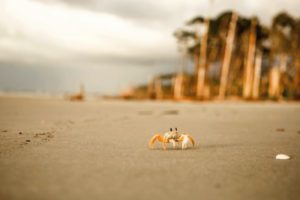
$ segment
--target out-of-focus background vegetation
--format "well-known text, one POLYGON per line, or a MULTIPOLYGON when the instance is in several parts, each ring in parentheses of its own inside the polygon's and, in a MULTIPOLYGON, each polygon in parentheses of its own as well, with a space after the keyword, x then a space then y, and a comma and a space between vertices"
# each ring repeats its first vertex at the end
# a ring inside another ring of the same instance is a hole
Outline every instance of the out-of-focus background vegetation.
POLYGON ((256 16, 250 17, 246 17, 239 14, 234 11, 227 11, 214 18, 202 16, 196 16, 190 20, 181 28, 175 31, 174 36, 177 38, 179 49, 182 55, 181 62, 181 69, 176 73, 157 76, 148 85, 140 86, 134 88, 123 95, 126 98, 143 98, 166 99, 196 99, 205 100, 217 98, 222 99, 228 97, 240 99, 300 99, 300 18, 294 18, 286 12, 279 13, 273 17, 272 24, 269 26, 262 24, 256 16), (192 66, 192 72, 188 67, 192 66))

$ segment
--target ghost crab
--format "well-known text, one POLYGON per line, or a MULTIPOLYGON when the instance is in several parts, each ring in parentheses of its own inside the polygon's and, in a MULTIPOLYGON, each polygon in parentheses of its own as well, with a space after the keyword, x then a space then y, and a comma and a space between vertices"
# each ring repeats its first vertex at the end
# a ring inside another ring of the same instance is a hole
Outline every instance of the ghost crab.
POLYGON ((191 142, 193 146, 195 146, 195 142, 193 138, 188 134, 184 133, 178 133, 178 131, 176 127, 174 131, 171 127, 170 130, 170 131, 165 133, 164 135, 159 134, 155 134, 150 140, 149 143, 149 147, 152 148, 153 148, 154 143, 157 141, 161 142, 164 150, 168 149, 167 148, 167 143, 172 143, 174 149, 176 148, 178 143, 182 142, 181 147, 183 148, 181 149, 186 149, 188 147, 188 143, 191 142))

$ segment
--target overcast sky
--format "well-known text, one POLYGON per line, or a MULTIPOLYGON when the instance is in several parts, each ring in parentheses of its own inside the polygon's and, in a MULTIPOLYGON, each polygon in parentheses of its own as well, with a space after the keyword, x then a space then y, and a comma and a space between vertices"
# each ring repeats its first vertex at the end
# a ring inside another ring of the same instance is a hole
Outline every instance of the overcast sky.
POLYGON ((162 0, 158 1, 154 0, 0 0, 0 90, 34 90, 65 91, 77 89, 79 82, 85 83, 88 91, 103 93, 115 93, 133 84, 146 82, 154 75, 158 73, 175 71, 178 67, 178 55, 175 40, 172 36, 173 31, 194 15, 215 16, 228 9, 233 9, 245 16, 257 15, 263 23, 269 24, 272 16, 281 11, 287 11, 295 17, 299 17, 300 0, 162 0))

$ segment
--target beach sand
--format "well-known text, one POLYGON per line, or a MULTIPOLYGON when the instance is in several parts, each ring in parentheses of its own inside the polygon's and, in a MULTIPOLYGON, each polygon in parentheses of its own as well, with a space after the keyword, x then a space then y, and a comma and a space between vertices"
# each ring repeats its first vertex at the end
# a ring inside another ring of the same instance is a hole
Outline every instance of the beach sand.
POLYGON ((103 200, 112 199, 207 199, 250 199, 290 199, 300 199, 300 103, 194 103, 101 101, 69 102, 63 100, 12 98, 1 97, 0 102, 0 199, 26 199, 30 200, 41 199, 71 199, 99 199, 103 200), (160 143, 151 151, 147 146, 148 141, 154 133, 167 131, 170 127, 177 128, 181 131, 190 133, 196 139, 197 147, 184 150, 162 150, 160 143), (275 155, 282 153, 292 156, 292 160, 276 160, 275 155))

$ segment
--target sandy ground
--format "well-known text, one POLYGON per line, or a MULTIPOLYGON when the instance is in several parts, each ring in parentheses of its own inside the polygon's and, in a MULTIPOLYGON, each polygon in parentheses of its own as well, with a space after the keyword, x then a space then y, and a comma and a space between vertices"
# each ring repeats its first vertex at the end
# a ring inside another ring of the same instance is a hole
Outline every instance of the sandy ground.
POLYGON ((101 101, 95 102, 73 103, 60 100, 43 100, 12 98, 0 98, 0 199, 26 199, 30 200, 41 199, 154 199, 258 199, 300 199, 300 104, 244 103, 193 103, 117 102, 101 101), (182 131, 188 132, 197 140, 197 147, 184 150, 161 150, 159 143, 153 151, 147 148, 148 139, 156 132, 168 131, 169 127, 177 127, 182 131), (291 160, 274 160, 277 153, 284 153, 292 156, 291 160))

